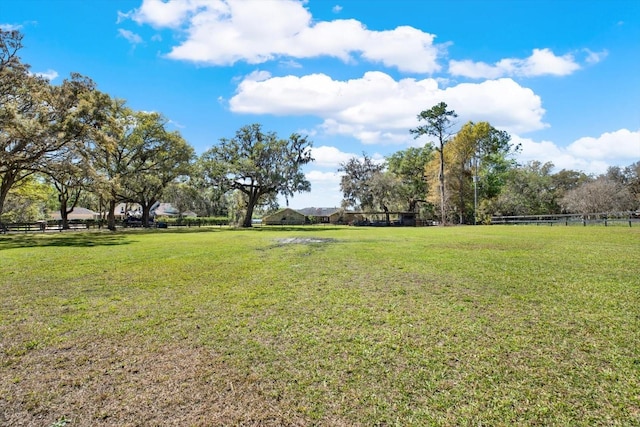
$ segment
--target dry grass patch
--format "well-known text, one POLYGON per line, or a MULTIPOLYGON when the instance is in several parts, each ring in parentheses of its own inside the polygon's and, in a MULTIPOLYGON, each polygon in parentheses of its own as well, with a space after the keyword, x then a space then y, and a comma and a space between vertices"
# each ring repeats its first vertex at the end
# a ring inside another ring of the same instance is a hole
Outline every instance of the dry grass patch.
MULTIPOLYGON (((14 360, 3 370, 6 375, 0 379, 0 424, 15 426, 48 426, 61 419, 67 420, 70 425, 87 426, 111 425, 124 426, 175 425, 204 426, 253 425, 260 426, 307 425, 311 422, 298 410, 301 405, 282 394, 282 385, 251 371, 240 370, 206 347, 198 346, 150 342, 140 345, 140 339, 133 338, 115 342, 100 340, 88 342, 67 343, 63 346, 33 350, 14 360)), ((324 421, 332 425, 353 425, 334 417, 324 421)))

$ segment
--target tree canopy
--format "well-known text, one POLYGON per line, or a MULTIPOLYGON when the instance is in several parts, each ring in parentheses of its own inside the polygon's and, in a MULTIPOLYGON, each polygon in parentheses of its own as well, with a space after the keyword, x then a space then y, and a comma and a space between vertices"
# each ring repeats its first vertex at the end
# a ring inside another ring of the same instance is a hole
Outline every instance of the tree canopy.
POLYGON ((426 123, 410 130, 417 138, 421 136, 432 136, 437 138, 438 144, 435 148, 439 154, 439 184, 441 219, 443 224, 447 223, 446 206, 445 165, 444 152, 444 147, 451 136, 451 130, 454 124, 451 120, 458 117, 454 110, 447 110, 447 103, 441 102, 427 110, 422 111, 417 117, 419 121, 425 121, 426 123))
POLYGON ((4 202, 12 187, 33 174, 47 172, 58 158, 68 153, 67 147, 82 140, 88 130, 88 123, 93 122, 91 109, 84 108, 83 103, 91 91, 95 90, 95 84, 88 78, 74 73, 59 86, 52 86, 48 81, 29 72, 29 66, 21 62, 17 52, 22 48, 22 35, 16 31, 0 30, 0 217, 4 209, 4 202))
POLYGON ((409 212, 417 212, 418 204, 426 202, 426 198, 429 191, 429 186, 425 176, 425 168, 427 164, 433 157, 433 146, 430 144, 426 144, 422 147, 411 147, 394 153, 386 158, 388 170, 388 172, 397 178, 398 184, 395 190, 398 197, 402 199, 406 204, 406 210, 409 212))
POLYGON ((237 190, 246 196, 246 209, 242 227, 251 227, 254 208, 261 200, 279 194, 287 199, 295 193, 309 191, 311 187, 302 170, 303 166, 313 161, 311 154, 312 141, 294 132, 288 139, 280 139, 275 132, 264 132, 260 123, 245 126, 238 130, 233 138, 222 138, 219 144, 204 153, 202 157, 206 175, 222 190, 237 190))

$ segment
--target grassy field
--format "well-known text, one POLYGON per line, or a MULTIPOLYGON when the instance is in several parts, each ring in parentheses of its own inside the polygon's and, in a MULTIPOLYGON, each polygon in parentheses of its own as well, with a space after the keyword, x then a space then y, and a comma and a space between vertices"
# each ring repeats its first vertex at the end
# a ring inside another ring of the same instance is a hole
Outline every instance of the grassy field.
POLYGON ((338 227, 132 231, 113 233, 68 233, 0 236, 0 425, 22 426, 281 425, 373 426, 621 426, 640 425, 640 228, 600 227, 495 226, 491 227, 370 228, 338 227))

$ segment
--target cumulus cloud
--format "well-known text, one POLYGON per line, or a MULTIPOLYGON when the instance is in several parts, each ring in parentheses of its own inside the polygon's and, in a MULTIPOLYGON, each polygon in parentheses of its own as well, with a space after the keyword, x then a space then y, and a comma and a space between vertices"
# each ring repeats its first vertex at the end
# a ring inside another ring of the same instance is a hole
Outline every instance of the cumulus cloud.
POLYGON ((437 59, 442 48, 433 44, 435 36, 412 27, 404 26, 385 31, 369 31, 361 22, 351 19, 342 19, 330 21, 315 21, 300 0, 168 0, 144 0, 140 8, 126 14, 138 23, 160 28, 181 29, 187 38, 168 52, 169 58, 213 65, 231 65, 240 61, 256 64, 279 58, 295 58, 334 57, 346 62, 353 61, 359 58, 409 72, 431 73, 440 69, 437 59))
MULTIPOLYGON (((557 56, 549 49, 534 49, 530 57, 523 59, 511 58, 503 59, 491 65, 483 62, 476 62, 469 60, 464 60, 460 61, 452 60, 449 63, 449 72, 453 75, 477 79, 487 78, 492 79, 509 76, 532 77, 545 75, 562 76, 570 75, 581 68, 579 64, 571 54, 566 54, 562 56, 557 56)), ((587 59, 595 62, 596 58, 601 58, 601 54, 592 53, 587 59)))
POLYGON ((517 157, 522 163, 534 160, 553 163, 557 169, 566 169, 579 170, 586 173, 597 174, 604 173, 609 166, 619 166, 624 167, 636 162, 640 159, 640 131, 631 131, 627 129, 621 129, 616 131, 604 133, 597 137, 582 137, 565 147, 561 147, 550 141, 538 141, 513 135, 512 142, 521 144, 522 150, 517 157))
POLYGON ((332 168, 337 170, 340 166, 340 164, 345 163, 351 158, 355 156, 354 154, 340 151, 338 148, 329 146, 312 147, 312 156, 314 160, 313 164, 319 167, 332 168))
POLYGON ((322 119, 321 128, 326 134, 351 136, 366 144, 407 144, 414 141, 408 130, 418 125, 417 113, 443 101, 458 113, 462 121, 488 121, 498 128, 513 132, 522 133, 547 127, 542 120, 545 111, 541 105, 541 99, 531 90, 522 86, 510 79, 491 80, 476 84, 467 83, 442 89, 434 78, 420 80, 409 78, 397 80, 382 72, 367 72, 360 78, 345 80, 335 80, 323 73, 300 76, 269 77, 262 72, 258 80, 253 73, 238 84, 236 94, 228 101, 231 111, 239 113, 285 115, 312 115, 322 119))
POLYGON ((165 27, 172 28, 178 28, 182 25, 184 20, 199 10, 210 8, 215 8, 219 1, 215 0, 212 2, 208 0, 183 0, 175 1, 153 0, 143 0, 142 4, 139 8, 127 13, 119 13, 119 19, 123 17, 128 17, 141 24, 149 24, 157 28, 161 28, 165 27))
POLYGON ((621 160, 633 158, 640 161, 640 131, 633 132, 626 129, 622 129, 617 131, 605 133, 596 138, 592 137, 584 137, 577 140, 567 147, 567 151, 574 156, 582 158, 604 160, 616 162, 621 160))

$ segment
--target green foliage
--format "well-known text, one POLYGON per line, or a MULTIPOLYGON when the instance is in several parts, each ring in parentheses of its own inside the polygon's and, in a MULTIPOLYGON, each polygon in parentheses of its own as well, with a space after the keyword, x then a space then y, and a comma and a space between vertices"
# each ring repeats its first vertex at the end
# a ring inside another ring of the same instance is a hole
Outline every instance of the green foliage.
POLYGON ((31 222, 46 219, 47 214, 50 210, 51 199, 56 196, 53 189, 41 179, 31 174, 30 176, 22 180, 10 190, 5 201, 4 211, 0 217, 0 222, 8 223, 31 222))
MULTIPOLYGON (((457 214, 459 223, 473 223, 478 219, 474 217, 476 203, 495 199, 506 182, 508 171, 516 165, 511 156, 520 149, 510 143, 510 134, 496 129, 487 122, 467 122, 445 147, 446 173, 449 178, 447 187, 450 203, 454 208, 457 214)), ((435 181, 435 177, 433 173, 427 175, 431 180, 435 181)), ((428 169, 435 170, 435 164, 428 169)))
POLYGON ((399 180, 395 190, 400 198, 402 198, 407 204, 405 209, 409 212, 416 212, 419 203, 425 203, 427 194, 429 190, 428 182, 425 178, 425 169, 426 165, 433 157, 433 146, 427 143, 423 148, 412 147, 394 153, 386 159, 389 172, 399 180))
POLYGON ((340 187, 343 193, 343 205, 350 206, 363 210, 378 210, 375 177, 383 174, 386 165, 374 162, 372 158, 363 152, 362 160, 356 157, 352 157, 345 163, 341 164, 339 172, 343 172, 341 179, 340 187))
POLYGON ((243 227, 250 227, 254 208, 270 198, 274 198, 279 194, 287 198, 298 192, 310 191, 310 184, 302 170, 303 166, 313 161, 310 151, 312 144, 307 138, 294 133, 287 140, 281 139, 273 132, 263 132, 260 123, 242 127, 237 131, 235 137, 230 139, 222 138, 219 144, 202 154, 201 161, 206 178, 224 192, 236 190, 246 195, 246 210, 244 214, 243 227))
POLYGON ((438 175, 440 200, 440 219, 444 225, 447 221, 447 195, 445 179, 445 168, 444 147, 450 137, 450 130, 454 124, 451 120, 456 118, 457 115, 454 110, 447 110, 447 103, 441 102, 428 110, 424 110, 417 116, 419 121, 427 122, 409 131, 417 138, 423 136, 431 136, 437 138, 438 144, 435 148, 439 155, 439 171, 438 175))
POLYGON ((514 168, 509 171, 507 181, 500 195, 492 206, 493 212, 505 215, 528 215, 557 213, 561 212, 557 195, 554 190, 552 175, 553 164, 549 162, 544 164, 534 161, 520 167, 514 168))

